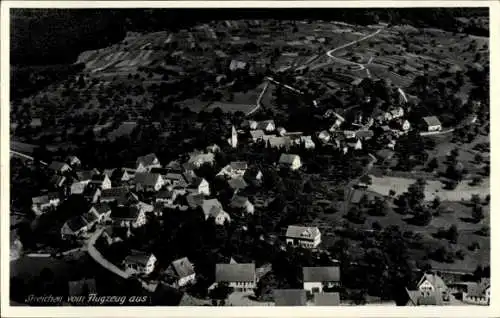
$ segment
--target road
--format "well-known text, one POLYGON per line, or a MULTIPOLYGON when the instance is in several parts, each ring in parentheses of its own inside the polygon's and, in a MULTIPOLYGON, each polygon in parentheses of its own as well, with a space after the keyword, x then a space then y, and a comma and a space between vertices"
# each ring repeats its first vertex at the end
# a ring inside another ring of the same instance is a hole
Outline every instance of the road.
POLYGON ((269 81, 266 81, 266 82, 260 94, 257 99, 256 104, 256 106, 245 115, 248 116, 252 114, 258 110, 261 106, 261 101, 264 95, 267 90, 269 85, 269 81))
MULTIPOLYGON (((335 48, 327 52, 326 55, 332 59, 347 64, 355 65, 359 67, 359 70, 366 70, 367 74, 370 79, 371 75, 371 74, 368 69, 366 69, 364 64, 358 63, 334 56, 333 54, 338 51, 368 39, 376 35, 382 31, 382 29, 378 29, 378 30, 361 38, 335 48)), ((373 57, 372 56, 369 61, 365 64, 369 64, 373 61, 373 57)))
MULTIPOLYGON (((10 148, 10 153, 19 157, 33 161, 34 161, 34 158, 31 156, 15 151, 11 149, 10 148)), ((38 161, 43 165, 47 165, 47 163, 42 161, 38 161)))

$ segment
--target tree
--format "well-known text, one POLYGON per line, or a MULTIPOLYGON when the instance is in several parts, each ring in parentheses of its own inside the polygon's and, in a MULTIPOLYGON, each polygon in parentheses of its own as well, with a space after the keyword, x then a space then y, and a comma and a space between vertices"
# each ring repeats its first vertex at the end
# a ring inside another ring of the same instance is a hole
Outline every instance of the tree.
POLYGON ((432 206, 435 209, 439 208, 440 204, 441 204, 441 200, 439 196, 436 196, 433 201, 432 206))
POLYGON ((473 205, 479 205, 481 202, 480 196, 478 194, 474 194, 471 196, 471 200, 470 200, 473 205))
POLYGON ((459 235, 456 225, 451 225, 447 232, 447 239, 452 243, 456 244, 458 239, 458 235, 459 235))
POLYGON ((368 185, 371 185, 372 184, 372 180, 370 176, 366 174, 364 175, 359 179, 361 183, 368 185))
POLYGON ((428 163, 428 167, 430 171, 433 171, 439 167, 439 166, 438 162, 436 158, 434 158, 428 163))
POLYGON ((484 218, 484 214, 482 206, 477 204, 476 206, 475 204, 472 210, 472 217, 475 222, 479 222, 480 221, 484 218))

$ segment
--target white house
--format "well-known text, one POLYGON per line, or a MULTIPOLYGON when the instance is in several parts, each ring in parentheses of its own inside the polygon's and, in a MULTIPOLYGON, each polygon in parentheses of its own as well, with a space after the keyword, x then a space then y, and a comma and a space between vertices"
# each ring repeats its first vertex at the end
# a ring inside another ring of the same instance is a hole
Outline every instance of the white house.
POLYGON ((231 201, 230 203, 230 207, 234 209, 241 210, 248 214, 253 214, 255 209, 253 204, 251 203, 247 197, 239 196, 234 196, 231 201))
POLYGON ((193 264, 189 260, 186 256, 185 258, 178 259, 172 262, 169 266, 165 272, 167 276, 174 279, 175 283, 173 284, 177 287, 182 287, 194 281, 196 276, 193 264))
POLYGON ((108 189, 112 187, 111 181, 109 177, 105 174, 97 174, 93 176, 92 177, 89 183, 89 185, 99 188, 104 189, 108 189))
POLYGON ((279 161, 279 165, 287 167, 292 170, 296 170, 300 168, 302 165, 301 161, 300 156, 292 154, 282 154, 280 157, 279 161))
POLYGON ((202 167, 201 166, 206 163, 211 164, 213 164, 214 163, 215 157, 213 153, 192 153, 189 160, 188 161, 189 164, 196 168, 202 167))
POLYGON ((221 169, 221 171, 216 175, 219 176, 223 176, 231 178, 243 177, 243 176, 248 168, 248 164, 246 162, 242 161, 233 161, 221 169))
POLYGON ((435 274, 429 274, 425 273, 417 284, 417 289, 425 296, 431 295, 435 293, 442 296, 443 300, 447 300, 449 292, 448 287, 444 282, 441 277, 435 274))
POLYGON ((120 227, 137 228, 142 226, 146 224, 146 219, 145 210, 139 205, 132 205, 130 206, 120 206, 113 209, 110 216, 114 223, 116 225, 120 227))
POLYGON ((210 195, 210 190, 209 183, 203 178, 194 178, 194 179, 189 186, 188 190, 195 193, 199 194, 210 195))
POLYGON ((92 206, 88 212, 94 214, 96 218, 97 218, 99 223, 102 223, 110 218, 111 213, 111 209, 109 205, 106 203, 97 203, 92 206))
POLYGON ((59 205, 60 201, 59 197, 58 197, 57 193, 49 193, 46 195, 44 195, 32 198, 32 211, 37 215, 41 215, 51 207, 56 207, 59 205))
POLYGON ((298 246, 306 248, 311 248, 309 249, 316 248, 321 242, 321 233, 317 227, 308 227, 302 226, 290 225, 287 229, 285 236, 286 244, 293 246, 298 246))
POLYGON ((79 158, 75 156, 68 156, 66 160, 66 164, 67 163, 72 167, 76 167, 81 165, 81 162, 79 158))
POLYGON ((215 273, 216 283, 220 283, 224 282, 229 284, 229 286, 239 291, 252 291, 256 286, 256 272, 254 263, 242 263, 238 264, 216 264, 216 271, 215 273))
POLYGON ((94 224, 89 222, 87 219, 80 215, 72 218, 63 224, 61 231, 61 238, 64 240, 71 238, 77 238, 87 233, 88 229, 94 224))
POLYGON ((258 130, 262 130, 267 132, 271 132, 275 130, 276 127, 275 126, 274 120, 265 120, 263 121, 258 121, 256 129, 258 130))
POLYGON ((329 131, 324 130, 322 131, 318 134, 318 139, 322 141, 324 143, 328 143, 330 141, 331 137, 329 133, 327 132, 329 131))
POLYGON ((315 143, 313 141, 311 136, 301 136, 299 140, 300 140, 301 144, 302 142, 304 146, 306 149, 314 149, 315 147, 315 143))
POLYGON ((156 173, 144 172, 139 172, 135 174, 134 182, 135 182, 136 191, 152 191, 156 192, 160 190, 164 184, 164 181, 160 174, 156 173))
POLYGON ((126 270, 126 272, 133 274, 137 273, 138 274, 150 274, 154 270, 157 259, 153 254, 143 252, 133 251, 132 254, 127 256, 123 262, 126 270))
POLYGON ((340 286, 340 268, 336 266, 325 266, 323 267, 303 267, 303 289, 311 293, 322 293, 325 287, 329 288, 338 287, 340 286))
POLYGON ((439 120, 436 116, 428 116, 422 118, 425 129, 429 132, 431 132, 440 131, 442 128, 441 122, 439 120))

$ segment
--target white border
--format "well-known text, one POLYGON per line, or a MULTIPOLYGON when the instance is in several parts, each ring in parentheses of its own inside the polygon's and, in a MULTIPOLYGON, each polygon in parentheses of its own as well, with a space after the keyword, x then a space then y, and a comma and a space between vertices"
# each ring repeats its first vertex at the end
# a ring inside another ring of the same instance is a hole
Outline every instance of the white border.
MULTIPOLYGON (((352 316, 381 317, 474 317, 497 316, 500 312, 500 291, 494 270, 498 252, 497 240, 500 236, 494 231, 500 219, 495 214, 499 205, 493 194, 497 190, 495 179, 498 179, 498 170, 493 164, 491 168, 492 191, 491 212, 491 237, 492 301, 490 307, 476 306, 383 307, 371 306, 333 307, 176 307, 127 307, 123 310, 118 307, 97 307, 93 308, 71 307, 10 307, 9 302, 9 265, 9 179, 9 33, 10 26, 9 15, 9 8, 155 8, 174 7, 178 8, 217 7, 279 8, 284 7, 424 7, 490 7, 490 71, 491 121, 498 117, 498 112, 495 107, 500 99, 497 90, 499 82, 497 71, 500 67, 496 61, 500 58, 499 35, 500 2, 496 1, 447 1, 437 2, 422 0, 420 1, 263 1, 90 1, 2 1, 1 6, 1 50, 0 131, 1 135, 0 152, 1 181, 0 188, 1 258, 2 262, 1 271, 1 317, 12 317, 47 316, 54 317, 79 317, 84 316, 93 317, 114 316, 127 317, 144 316, 159 317, 163 316, 176 317, 303 317, 347 317, 352 316)), ((497 162, 496 140, 500 135, 495 125, 491 125, 491 162, 497 162)))

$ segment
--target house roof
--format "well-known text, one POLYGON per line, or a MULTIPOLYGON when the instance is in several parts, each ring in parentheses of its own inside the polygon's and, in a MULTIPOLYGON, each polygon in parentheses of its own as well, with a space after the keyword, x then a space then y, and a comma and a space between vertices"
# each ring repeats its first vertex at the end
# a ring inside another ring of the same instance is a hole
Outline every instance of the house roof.
POLYGON ((174 192, 172 191, 166 190, 162 190, 164 191, 160 191, 156 196, 156 198, 164 198, 162 199, 172 198, 174 196, 174 192))
POLYGON ((146 155, 138 157, 136 161, 136 165, 139 165, 141 162, 143 166, 148 166, 153 165, 155 160, 158 160, 157 156, 153 153, 151 153, 146 155))
POLYGON ((356 132, 356 137, 361 138, 372 138, 374 136, 374 132, 371 130, 361 130, 356 132))
POLYGON ((91 182, 99 182, 101 183, 106 179, 107 175, 103 174, 94 174, 91 179, 91 182))
POLYGON ((47 195, 41 195, 43 196, 33 197, 32 199, 32 203, 35 204, 44 204, 49 202, 49 196, 47 195))
POLYGON ((340 294, 337 292, 325 292, 323 293, 316 293, 314 296, 314 302, 316 306, 339 306, 340 304, 340 294))
POLYGON ((203 178, 200 177, 196 177, 192 179, 190 183, 190 187, 192 187, 196 188, 200 186, 203 181, 207 181, 203 178))
POLYGON ((350 199, 350 203, 352 203, 356 204, 360 202, 361 202, 361 198, 365 195, 367 196, 368 200, 372 200, 374 198, 374 194, 370 192, 358 189, 355 189, 352 193, 350 199))
POLYGON ((250 131, 250 134, 253 139, 255 139, 262 138, 265 134, 263 130, 252 130, 254 131, 250 131))
POLYGON ((130 220, 136 220, 139 215, 141 211, 139 207, 133 205, 131 206, 117 207, 112 210, 111 214, 111 218, 115 219, 130 220))
POLYGON ((326 266, 322 267, 303 267, 303 282, 336 282, 340 281, 340 268, 336 266, 326 266))
POLYGON ((66 163, 57 161, 53 161, 49 166, 49 169, 54 170, 60 170, 64 167, 69 167, 66 163))
POLYGON ((275 300, 275 306, 305 306, 307 302, 307 298, 306 291, 302 289, 275 289, 273 292, 274 302, 275 300))
POLYGON ((96 280, 94 279, 81 279, 83 280, 73 281, 69 281, 68 284, 69 296, 88 296, 89 293, 95 293, 97 292, 96 285, 96 280))
POLYGON ((193 265, 188 259, 189 258, 186 257, 176 260, 171 263, 173 269, 174 269, 175 273, 179 278, 183 278, 191 275, 195 273, 195 271, 193 265))
POLYGON ((136 173, 134 179, 136 184, 138 184, 146 186, 155 186, 161 176, 157 173, 142 172, 140 173, 136 173))
POLYGON ((378 157, 384 160, 386 160, 390 159, 394 156, 395 152, 389 149, 380 149, 376 154, 378 157))
POLYGON ((432 274, 426 273, 422 276, 422 277, 418 284, 419 287, 425 280, 427 280, 431 283, 434 288, 444 290, 448 288, 441 277, 433 273, 432 274))
POLYGON ((301 158, 297 155, 291 154, 281 154, 279 161, 280 164, 286 164, 290 165, 293 164, 294 160, 298 158, 299 159, 301 158))
POLYGON ((234 190, 241 189, 242 189, 246 188, 248 185, 243 178, 233 178, 228 181, 229 186, 234 190))
POLYGON ((86 226, 89 223, 81 216, 75 216, 67 221, 66 223, 70 229, 74 232, 75 232, 86 226))
POLYGON ((106 203, 98 203, 92 206, 96 209, 95 210, 100 214, 103 214, 111 210, 110 206, 106 203))
POLYGON ((108 177, 109 178, 111 178, 115 170, 117 170, 116 168, 112 168, 110 169, 104 169, 102 174, 108 177))
POLYGON ((249 201, 247 197, 239 196, 235 196, 231 201, 230 206, 234 208, 241 208, 246 207, 247 203, 249 203, 249 201))
POLYGON ((201 205, 204 213, 207 216, 211 215, 223 209, 222 206, 222 205, 219 200, 215 199, 209 199, 207 200, 203 200, 201 205), (215 209, 218 211, 213 211, 215 209))
POLYGON ((257 130, 265 130, 269 125, 273 125, 274 127, 274 120, 265 120, 257 122, 257 130))
POLYGON ((441 123, 439 119, 435 116, 426 116, 428 117, 423 117, 423 121, 429 126, 436 126, 441 125, 441 123))
POLYGON ((150 253, 148 253, 140 251, 132 251, 131 255, 129 255, 125 258, 125 262, 129 264, 138 264, 144 266, 146 265, 149 260, 153 255, 150 253))
POLYGON ((289 225, 286 232, 286 237, 312 239, 320 233, 319 229, 316 227, 309 227, 293 225, 289 225))
POLYGON ((59 185, 63 183, 66 179, 66 177, 65 176, 55 175, 50 179, 51 184, 59 185))
POLYGON ((241 161, 234 161, 229 164, 229 165, 232 169, 241 170, 245 170, 249 167, 248 166, 247 162, 241 161))
POLYGON ((278 148, 285 147, 285 148, 290 146, 292 142, 291 138, 287 136, 283 137, 279 136, 269 136, 266 141, 267 142, 268 142, 270 147, 274 148, 278 148))
POLYGON ((255 263, 247 263, 245 264, 216 264, 216 282, 250 282, 255 280, 255 263))
POLYGON ((84 218, 86 222, 87 223, 89 224, 96 221, 97 220, 97 216, 95 214, 91 213, 86 213, 82 215, 82 218, 84 218))
POLYGON ((76 172, 78 179, 78 180, 82 181, 91 180, 95 173, 93 170, 83 170, 76 172))
POLYGON ((124 197, 128 194, 130 193, 130 189, 128 187, 124 186, 122 187, 114 187, 106 189, 103 189, 101 193, 101 198, 113 198, 124 197))
POLYGON ((202 194, 197 194, 191 193, 186 196, 186 200, 188 204, 191 208, 196 208, 194 207, 202 206, 204 202, 204 195, 202 194))
POLYGON ((439 305, 437 306, 439 306, 443 304, 442 294, 434 292, 430 292, 428 295, 418 290, 410 290, 406 289, 409 300, 414 306, 439 305))

